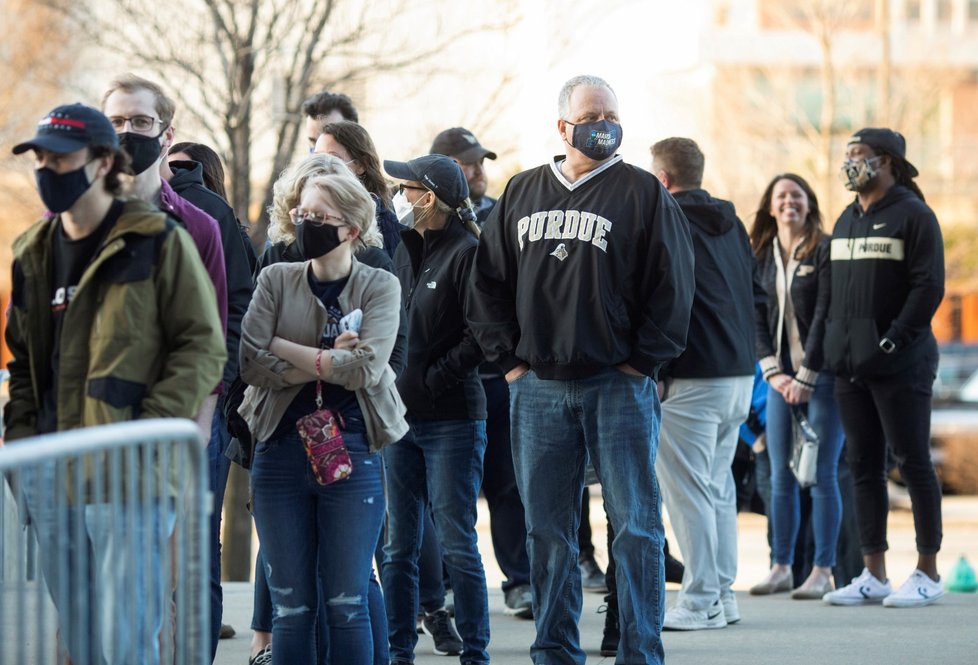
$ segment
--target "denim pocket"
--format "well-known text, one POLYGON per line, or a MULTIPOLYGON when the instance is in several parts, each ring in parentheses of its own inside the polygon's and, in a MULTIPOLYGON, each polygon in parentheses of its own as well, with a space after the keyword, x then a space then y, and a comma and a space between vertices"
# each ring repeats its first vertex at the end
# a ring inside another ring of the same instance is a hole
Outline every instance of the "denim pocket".
POLYGON ((260 440, 255 444, 254 453, 255 456, 262 456, 271 451, 277 446, 269 440, 260 440))

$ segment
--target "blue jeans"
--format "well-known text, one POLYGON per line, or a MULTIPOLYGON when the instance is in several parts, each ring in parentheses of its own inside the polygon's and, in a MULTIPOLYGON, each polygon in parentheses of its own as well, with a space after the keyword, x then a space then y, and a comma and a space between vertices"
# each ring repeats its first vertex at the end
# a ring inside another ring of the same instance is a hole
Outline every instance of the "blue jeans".
POLYGON ((343 655, 343 662, 353 665, 372 665, 373 645, 367 601, 373 553, 382 525, 384 510, 382 468, 379 456, 368 452, 365 436, 344 431, 344 437, 353 465, 353 473, 346 479, 322 487, 314 480, 299 434, 291 431, 282 437, 257 443, 252 474, 255 520, 261 542, 266 574, 272 602, 273 664, 313 665, 316 661, 316 623, 320 584, 325 600, 323 610, 328 625, 330 650, 343 655))
POLYGON ((221 527, 223 503, 231 461, 223 454, 230 440, 230 435, 227 429, 227 422, 219 406, 214 413, 211 429, 211 435, 207 448, 209 486, 213 496, 213 511, 210 518, 210 570, 211 662, 215 659, 223 612, 223 592, 221 584, 221 527))
MULTIPOLYGON (((838 465, 844 440, 841 422, 833 393, 834 376, 821 372, 812 396, 806 407, 808 417, 819 439, 816 473, 817 483, 811 488, 812 504, 812 522, 815 545, 814 566, 829 567, 835 566, 837 543, 842 510, 838 479, 838 465)), ((789 467, 792 445, 792 417, 789 406, 775 389, 769 388, 767 406, 767 448, 770 460, 772 496, 768 513, 772 526, 772 546, 774 563, 790 565, 794 562, 795 545, 799 528, 800 516, 798 483, 789 467)))
POLYGON ((631 377, 611 367, 590 378, 564 381, 539 379, 532 371, 510 384, 513 452, 517 481, 525 508, 537 637, 531 648, 532 661, 538 665, 584 665, 586 656, 580 646, 578 624, 582 606, 581 577, 578 568, 578 532, 585 463, 589 455, 601 482, 605 504, 615 536, 612 547, 616 568, 621 633, 618 662, 663 663, 664 653, 660 637, 665 604, 663 542, 660 495, 655 473, 661 408, 651 379, 631 377))
POLYGON ((430 502, 435 528, 455 595, 456 626, 463 643, 461 662, 488 663, 489 621, 486 580, 478 546, 476 529, 478 492, 482 481, 483 459, 486 443, 485 422, 468 420, 423 420, 408 418, 411 430, 402 440, 387 447, 382 452, 387 471, 388 507, 388 532, 382 578, 387 606, 391 659, 412 662, 417 641, 416 620, 418 609, 418 569, 425 505, 430 502))
MULTIPOLYGON (((374 665, 389 665, 389 654, 387 638, 387 623, 384 599, 379 582, 371 569, 370 584, 368 594, 368 607, 371 624, 371 631, 373 639, 374 665)), ((253 595, 253 613, 251 627, 253 631, 272 632, 273 612, 270 594, 266 576, 264 558, 260 547, 255 564, 255 581, 253 595)), ((329 646, 328 629, 321 614, 317 619, 317 652, 319 662, 325 665, 329 663, 329 646)), ((320 586, 320 609, 326 605, 320 586)), ((378 549, 381 544, 382 537, 378 542, 378 549)))
POLYGON ((490 520, 490 529, 496 561, 506 578, 501 586, 504 593, 515 587, 529 583, 529 563, 526 551, 526 538, 524 509, 516 484, 512 454, 509 408, 509 388, 502 376, 481 379, 486 396, 488 416, 486 421, 487 445, 484 460, 484 476, 482 490, 488 505, 490 520))
POLYGON ((80 665, 121 665, 131 663, 158 665, 161 661, 160 650, 167 600, 174 584, 170 568, 169 539, 174 529, 176 514, 171 500, 161 497, 151 503, 127 502, 68 505, 55 488, 63 488, 64 471, 58 472, 54 463, 45 463, 26 469, 21 477, 26 505, 37 532, 39 560, 53 603, 58 610, 60 637, 73 663, 80 665))

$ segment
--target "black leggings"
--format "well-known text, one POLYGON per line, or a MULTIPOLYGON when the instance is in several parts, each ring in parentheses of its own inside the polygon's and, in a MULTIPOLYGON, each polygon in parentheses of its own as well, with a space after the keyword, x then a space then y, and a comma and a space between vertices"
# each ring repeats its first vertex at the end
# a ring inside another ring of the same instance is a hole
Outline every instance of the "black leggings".
POLYGON ((917 551, 921 554, 933 554, 939 551, 942 538, 941 489, 930 456, 930 420, 933 382, 937 363, 936 358, 925 360, 897 375, 883 379, 851 379, 841 376, 836 379, 835 394, 847 441, 847 455, 853 478, 862 553, 867 556, 888 550, 886 535, 889 503, 887 488, 887 443, 891 449, 911 499, 915 526, 917 551))

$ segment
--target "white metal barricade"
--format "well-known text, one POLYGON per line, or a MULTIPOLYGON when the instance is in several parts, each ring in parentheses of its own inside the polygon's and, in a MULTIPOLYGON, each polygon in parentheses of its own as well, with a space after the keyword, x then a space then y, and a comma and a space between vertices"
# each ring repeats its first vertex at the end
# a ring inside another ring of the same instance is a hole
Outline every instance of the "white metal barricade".
POLYGON ((188 419, 157 419, 89 428, 9 442, 0 452, 0 574, 0 663, 98 665, 206 665, 209 661, 208 528, 211 497, 208 488, 205 448, 198 426, 188 419))

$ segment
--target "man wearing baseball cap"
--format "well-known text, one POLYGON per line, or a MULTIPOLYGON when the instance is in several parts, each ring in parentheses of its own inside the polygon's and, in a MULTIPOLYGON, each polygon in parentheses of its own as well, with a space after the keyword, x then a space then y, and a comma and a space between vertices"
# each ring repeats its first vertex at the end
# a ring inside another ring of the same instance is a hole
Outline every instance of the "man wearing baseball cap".
POLYGON ((441 132, 435 137, 429 153, 449 156, 458 164, 467 181, 469 189, 469 196, 473 204, 477 218, 477 223, 481 226, 487 218, 496 200, 486 195, 487 187, 487 179, 483 166, 485 158, 496 160, 497 154, 483 147, 471 132, 461 127, 454 127, 441 132))
POLYGON ((841 177, 846 187, 857 195, 836 222, 831 247, 831 297, 824 340, 825 362, 836 374, 835 395, 847 442, 847 453, 854 480, 856 514, 865 569, 850 584, 824 595, 824 601, 833 605, 858 605, 881 602, 886 607, 916 607, 930 604, 944 596, 936 561, 942 538, 941 491, 930 457, 929 441, 932 388, 938 361, 938 348, 930 323, 944 293, 943 239, 938 221, 913 179, 919 172, 907 159, 905 137, 889 128, 868 128, 855 133, 848 142, 841 177), (886 475, 887 447, 892 450, 912 501, 918 556, 917 566, 905 583, 894 591, 887 576, 885 561, 888 499, 886 475))
MULTIPOLYGON (((8 444, 35 435, 143 418, 193 416, 219 380, 226 354, 214 290, 189 235, 163 213, 144 202, 121 199, 123 175, 129 173, 129 161, 109 120, 93 107, 75 104, 57 107, 40 121, 35 137, 14 147, 14 154, 34 151, 38 194, 49 213, 15 240, 11 305, 5 335, 11 354, 10 400, 3 411, 8 444)), ((131 521, 107 504, 87 504, 69 512, 69 518, 88 534, 88 547, 78 547, 63 535, 62 518, 50 498, 50 484, 36 474, 24 484, 28 505, 37 528, 44 575, 62 619, 61 635, 74 663, 157 662, 162 622, 161 605, 149 599, 163 597, 165 589, 158 553, 168 542, 157 537, 152 521, 136 517, 136 528, 122 532, 131 521), (117 550, 131 542, 151 543, 148 561, 117 550), (146 567, 154 571, 148 580, 143 574, 146 567)), ((172 525, 172 507, 139 507, 140 516, 157 510, 162 524, 172 525)))

